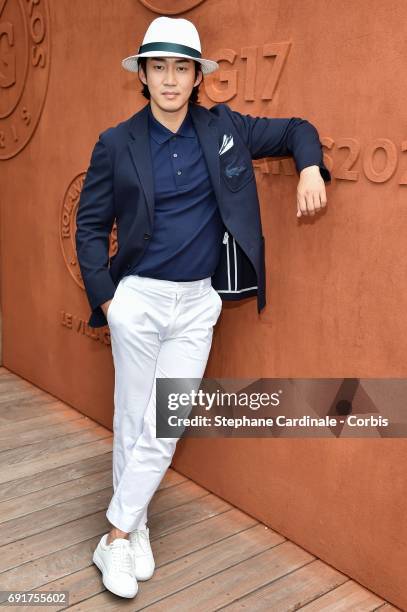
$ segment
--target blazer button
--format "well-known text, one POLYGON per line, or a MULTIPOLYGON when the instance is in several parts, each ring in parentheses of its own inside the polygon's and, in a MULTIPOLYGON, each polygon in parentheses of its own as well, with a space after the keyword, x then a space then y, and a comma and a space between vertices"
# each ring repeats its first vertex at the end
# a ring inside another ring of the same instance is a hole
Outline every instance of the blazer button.
POLYGON ((145 233, 143 237, 144 237, 145 240, 147 240, 151 238, 151 235, 147 233, 145 233))

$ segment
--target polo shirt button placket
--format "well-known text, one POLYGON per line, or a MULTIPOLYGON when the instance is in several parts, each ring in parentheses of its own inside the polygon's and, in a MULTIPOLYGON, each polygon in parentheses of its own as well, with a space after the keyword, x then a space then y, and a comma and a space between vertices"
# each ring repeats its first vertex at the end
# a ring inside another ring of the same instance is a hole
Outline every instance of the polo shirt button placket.
MULTIPOLYGON (((178 154, 175 152, 173 152, 172 155, 173 158, 178 158, 178 154)), ((179 176, 183 173, 182 172, 181 170, 177 170, 177 176, 179 176)), ((171 141, 174 142, 176 141, 176 136, 172 136, 174 137, 171 137, 171 141)))

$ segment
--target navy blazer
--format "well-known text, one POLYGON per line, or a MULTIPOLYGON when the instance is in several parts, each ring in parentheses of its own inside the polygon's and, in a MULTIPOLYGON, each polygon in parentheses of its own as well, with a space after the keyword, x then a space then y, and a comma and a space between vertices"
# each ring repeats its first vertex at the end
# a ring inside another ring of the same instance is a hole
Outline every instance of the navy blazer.
MULTIPOLYGON (((321 144, 317 130, 312 124, 301 118, 279 118, 255 117, 234 111, 226 104, 216 104, 209 109, 194 103, 189 103, 191 116, 207 165, 209 174, 224 225, 222 252, 212 283, 223 299, 240 299, 256 294, 258 313, 265 307, 265 250, 257 188, 252 160, 270 156, 293 156, 298 173, 307 166, 318 165, 325 183, 332 179, 323 161, 321 144)), ((153 233, 154 203, 154 187, 148 128, 148 104, 126 120, 101 132, 93 150, 80 197, 76 220, 75 240, 78 260, 91 312, 88 323, 92 328, 108 324, 100 305, 113 297, 119 281, 141 257, 153 233), (116 219, 118 250, 109 260, 109 236, 116 219)))

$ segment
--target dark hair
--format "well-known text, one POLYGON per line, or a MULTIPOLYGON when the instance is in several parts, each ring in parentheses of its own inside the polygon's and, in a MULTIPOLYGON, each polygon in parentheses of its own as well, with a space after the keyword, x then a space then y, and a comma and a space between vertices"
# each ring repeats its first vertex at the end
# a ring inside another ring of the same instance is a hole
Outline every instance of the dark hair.
MULTIPOLYGON (((199 90, 200 83, 193 87, 189 100, 190 102, 199 104, 198 98, 199 90)), ((147 75, 147 68, 146 70, 147 59, 146 57, 138 58, 138 63, 143 69, 145 75, 147 75)), ((141 92, 144 97, 150 100, 150 94, 149 89, 147 85, 143 83, 142 91, 141 92)), ((201 68, 201 64, 193 59, 195 68, 195 80, 201 68)), ((141 80, 139 76, 140 82, 141 80)))

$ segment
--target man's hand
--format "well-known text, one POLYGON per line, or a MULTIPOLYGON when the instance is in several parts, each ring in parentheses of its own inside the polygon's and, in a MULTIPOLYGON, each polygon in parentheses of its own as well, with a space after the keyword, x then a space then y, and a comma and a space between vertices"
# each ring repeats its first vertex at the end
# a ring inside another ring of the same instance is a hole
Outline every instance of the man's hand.
POLYGON ((112 300, 113 299, 111 299, 101 304, 101 307, 105 315, 106 318, 107 316, 107 314, 108 308, 112 300))
POLYGON ((300 172, 300 180, 297 187, 297 217, 301 217, 303 215, 314 215, 322 210, 327 205, 327 200, 324 181, 317 165, 313 165, 305 168, 300 172))

